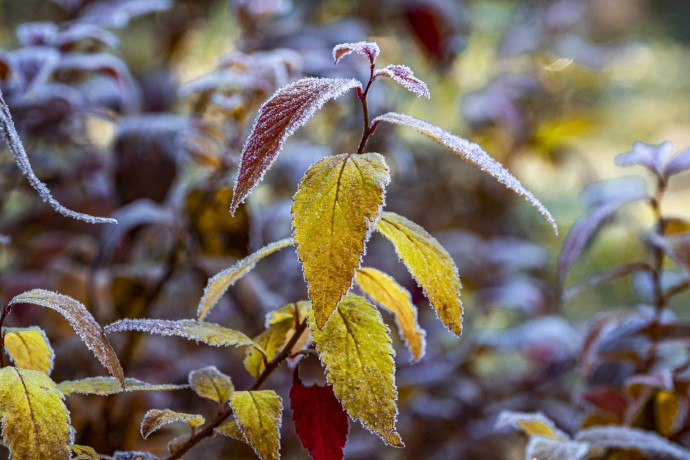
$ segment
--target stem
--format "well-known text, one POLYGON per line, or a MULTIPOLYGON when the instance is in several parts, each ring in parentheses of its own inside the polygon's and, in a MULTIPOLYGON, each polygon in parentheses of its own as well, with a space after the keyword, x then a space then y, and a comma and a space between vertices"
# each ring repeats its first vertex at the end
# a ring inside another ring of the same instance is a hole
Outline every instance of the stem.
POLYGON ((3 328, 4 321, 6 317, 11 311, 11 306, 6 306, 0 315, 0 368, 5 367, 5 347, 4 342, 5 336, 3 328))
MULTIPOLYGON (((218 414, 216 418, 197 433, 193 433, 187 441, 177 450, 173 454, 166 458, 166 460, 174 460, 179 459, 204 439, 214 435, 214 430, 232 415, 233 411, 231 407, 228 407, 218 414)), ((307 322, 305 319, 297 328, 289 340, 280 352, 266 365, 264 370, 260 375, 252 386, 249 391, 253 391, 258 390, 272 373, 283 361, 289 357, 291 350, 307 327, 307 322)))
POLYGON ((362 95, 361 100, 363 111, 363 132, 357 152, 357 154, 363 154, 366 143, 371 133, 371 129, 369 123, 369 116, 367 98, 368 93, 371 86, 374 80, 374 73, 375 65, 372 63, 370 67, 370 78, 364 91, 362 95))

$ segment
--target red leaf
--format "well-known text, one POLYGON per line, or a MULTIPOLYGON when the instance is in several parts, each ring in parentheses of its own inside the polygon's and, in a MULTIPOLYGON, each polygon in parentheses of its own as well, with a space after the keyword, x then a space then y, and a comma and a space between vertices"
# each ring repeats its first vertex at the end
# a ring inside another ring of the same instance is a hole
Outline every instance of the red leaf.
POLYGON ((338 97, 350 89, 362 86, 355 79, 304 78, 278 89, 259 109, 259 114, 243 149, 238 177, 235 184, 233 198, 230 210, 232 214, 248 195, 277 157, 286 139, 305 123, 327 101, 338 97))
POLYGON ((290 393, 290 397, 296 431, 302 444, 308 451, 313 460, 338 460, 343 458, 343 451, 347 438, 349 429, 347 415, 340 403, 336 398, 333 392, 332 386, 305 386, 299 381, 294 380, 290 393))
POLYGON ((388 65, 382 69, 375 71, 375 78, 379 76, 385 76, 393 80, 401 85, 406 89, 414 93, 417 97, 424 96, 430 99, 430 93, 426 83, 415 77, 412 71, 409 67, 402 65, 388 65))
POLYGON ((345 43, 337 45, 333 48, 333 53, 334 63, 337 64, 341 58, 354 52, 366 57, 367 57, 371 64, 373 65, 380 51, 378 45, 373 42, 365 42, 350 43, 345 43))

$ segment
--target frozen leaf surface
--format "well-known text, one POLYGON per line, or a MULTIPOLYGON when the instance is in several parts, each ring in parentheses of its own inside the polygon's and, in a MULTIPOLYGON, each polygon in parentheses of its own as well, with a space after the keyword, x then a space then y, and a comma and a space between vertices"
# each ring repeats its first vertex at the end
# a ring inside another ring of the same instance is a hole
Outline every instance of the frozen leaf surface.
POLYGON ((224 436, 244 442, 247 442, 243 434, 240 430, 236 420, 227 420, 221 424, 221 425, 214 429, 214 431, 224 436))
POLYGON ((176 422, 185 422, 194 428, 201 426, 205 420, 201 415, 176 412, 168 409, 159 410, 157 409, 152 409, 147 412, 144 417, 140 429, 141 435, 145 440, 151 434, 166 425, 176 422))
POLYGON ((193 390, 200 396, 217 402, 223 406, 229 399, 231 394, 234 390, 234 386, 230 377, 222 373, 214 366, 209 366, 204 368, 196 370, 190 372, 189 377, 189 382, 193 390))
POLYGON ((238 391, 233 393, 230 402, 240 431, 259 457, 263 460, 276 460, 280 458, 279 452, 280 446, 280 428, 282 421, 282 400, 273 390, 261 390, 259 391, 238 391))
POLYGON ((389 170, 382 156, 376 153, 367 153, 362 155, 344 154, 326 157, 311 166, 300 183, 292 205, 294 235, 298 256, 303 265, 305 278, 309 287, 309 294, 315 314, 317 328, 322 328, 342 297, 350 289, 356 270, 359 266, 373 225, 379 217, 384 200, 385 188, 390 181, 389 170))
MULTIPOLYGON (((266 359, 270 361, 283 347, 286 341, 291 336, 290 331, 294 329, 294 318, 288 317, 269 325, 262 333, 257 336, 254 340, 266 353, 266 359)), ((244 361, 244 366, 249 373, 257 379, 265 368, 263 354, 255 348, 247 349, 247 354, 244 361)))
POLYGON ((97 395, 105 396, 123 392, 142 391, 161 391, 187 389, 188 385, 158 384, 150 384, 134 378, 126 378, 124 391, 118 380, 112 377, 93 377, 78 380, 61 382, 57 385, 60 392, 67 396, 72 394, 97 395))
POLYGON ((28 328, 6 328, 4 343, 6 350, 17 367, 24 369, 39 371, 49 375, 52 370, 54 361, 54 353, 46 336, 44 331, 37 327, 32 327, 28 328))
POLYGON ((383 122, 406 126, 415 130, 446 147, 467 161, 475 165, 524 199, 541 213, 547 222, 552 226, 554 233, 558 233, 557 225, 551 214, 537 198, 529 191, 497 161, 485 152, 482 147, 477 144, 457 136, 427 122, 405 114, 389 112, 374 119, 373 125, 383 122))
POLYGON ((426 343, 425 339, 426 333, 420 327, 417 321, 417 309, 412 303, 409 292, 401 286, 392 278, 386 274, 374 268, 361 268, 357 270, 356 283, 367 296, 394 314, 399 331, 412 355, 412 362, 416 362, 424 356, 426 343))
POLYGON ((379 311, 364 298, 349 294, 343 298, 329 322, 320 331, 314 324, 314 318, 310 315, 310 325, 313 331, 313 339, 322 362, 326 367, 328 382, 332 385, 336 396, 351 417, 359 420, 368 429, 380 436, 387 444, 402 448, 403 443, 395 428, 397 414, 394 355, 388 328, 383 322, 379 311))
POLYGON ((74 454, 73 460, 101 460, 96 450, 91 447, 82 445, 72 445, 71 449, 74 454))
POLYGON ((682 460, 687 460, 690 456, 690 451, 676 444, 671 442, 655 433, 635 428, 611 425, 589 428, 580 431, 575 438, 576 441, 585 442, 593 446, 627 449, 636 449, 641 451, 653 458, 668 458, 682 460))
POLYGON ((539 436, 533 436, 530 440, 527 446, 525 454, 525 460, 562 460, 566 459, 571 460, 580 460, 585 459, 589 448, 588 444, 567 440, 550 438, 539 436))
POLYGON ((375 228, 394 245, 396 252, 414 278, 421 286, 438 316, 447 328, 457 335, 462 333, 462 316, 463 308, 459 297, 461 285, 457 267, 448 253, 438 242, 420 226, 402 216, 389 212, 384 212, 375 228))
POLYGON ((9 305, 24 303, 37 305, 55 310, 67 320, 75 331, 108 371, 124 386, 124 373, 115 352, 105 336, 100 326, 83 304, 68 296, 53 292, 40 289, 35 289, 16 296, 10 301, 9 305))
POLYGON ((357 53, 367 58, 372 65, 373 65, 380 52, 379 46, 373 42, 359 41, 361 42, 349 43, 345 43, 337 45, 333 48, 333 55, 334 63, 337 64, 340 60, 342 58, 352 53, 357 53))
POLYGON ((419 97, 423 96, 430 99, 430 93, 428 87, 425 82, 415 77, 412 71, 409 67, 402 65, 389 65, 381 69, 380 69, 375 72, 375 77, 384 76, 389 78, 396 82, 412 93, 419 97))
POLYGON ((262 178, 267 169, 272 165, 287 139, 330 99, 335 99, 351 89, 361 87, 360 83, 354 79, 304 78, 278 89, 262 106, 242 153, 238 176, 235 184, 231 209, 233 214, 240 203, 244 201, 254 187, 262 178))

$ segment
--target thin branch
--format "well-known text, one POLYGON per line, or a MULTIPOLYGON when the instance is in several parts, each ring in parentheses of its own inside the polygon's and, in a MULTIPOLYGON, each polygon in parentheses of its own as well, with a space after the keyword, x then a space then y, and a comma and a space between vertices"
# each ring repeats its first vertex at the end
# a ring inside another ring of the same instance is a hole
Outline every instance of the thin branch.
POLYGON ((371 133, 371 128, 369 124, 369 118, 368 105, 367 98, 369 90, 374 80, 374 72, 375 66, 372 62, 370 69, 370 78, 366 87, 360 99, 362 104, 363 110, 363 130, 362 137, 359 144, 357 152, 358 154, 362 154, 366 145, 368 138, 371 133))

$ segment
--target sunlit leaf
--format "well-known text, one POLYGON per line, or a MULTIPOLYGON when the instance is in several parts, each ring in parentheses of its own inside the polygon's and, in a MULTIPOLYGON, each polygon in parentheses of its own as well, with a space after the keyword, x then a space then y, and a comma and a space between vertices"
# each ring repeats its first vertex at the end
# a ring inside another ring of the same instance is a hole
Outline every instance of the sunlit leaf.
POLYGON ((201 415, 176 412, 168 409, 152 409, 147 412, 144 417, 140 429, 141 435, 145 440, 151 434, 166 425, 176 422, 187 422, 191 427, 195 428, 202 425, 205 420, 201 415))
POLYGON ((305 78, 280 88, 263 104, 250 134, 243 149, 238 175, 234 188, 233 200, 230 209, 233 214, 240 203, 244 201, 256 184, 260 182, 267 169, 272 165, 287 139, 297 129, 305 124, 309 118, 329 100, 337 98, 352 88, 361 88, 361 84, 354 79, 305 78))
POLYGON ((92 448, 92 447, 80 445, 72 445, 71 449, 74 455, 71 460, 99 460, 99 456, 95 449, 92 448))
POLYGON ((317 327, 322 328, 342 297, 350 288, 357 268, 360 264, 371 229, 378 218, 384 201, 385 187, 390 181, 388 168, 382 156, 376 153, 367 153, 362 155, 344 154, 326 157, 311 166, 300 183, 293 200, 293 228, 298 257, 303 264, 305 278, 308 284, 310 297, 315 314, 317 327))
POLYGON ((388 328, 383 322, 379 311, 364 298, 349 294, 343 298, 329 322, 320 331, 314 324, 314 318, 310 314, 310 326, 313 332, 313 339, 321 360, 326 368, 328 381, 333 387, 336 396, 351 417, 359 420, 368 429, 380 436, 387 444, 401 448, 404 444, 395 429, 397 413, 397 392, 394 373, 395 369, 393 357, 395 353, 392 346, 388 328))
POLYGON ((651 458, 665 458, 683 460, 690 458, 690 451, 664 438, 653 432, 635 428, 622 426, 602 426, 581 430, 575 437, 576 441, 588 443, 593 447, 603 447, 625 449, 636 449, 646 454, 651 458))
POLYGON ((201 369, 191 371, 189 375, 189 382, 193 390, 200 396, 217 402, 221 405, 225 404, 229 399, 231 394, 234 390, 234 386, 230 377, 222 373, 214 366, 208 366, 201 369))
POLYGON ((502 411, 496 422, 496 428, 511 427, 519 429, 530 436, 540 436, 564 440, 569 438, 569 436, 557 428, 552 421, 540 413, 527 413, 507 411, 502 411))
POLYGON ((46 336, 44 331, 37 327, 32 327, 28 328, 5 328, 5 335, 4 344, 6 350, 12 359, 16 366, 20 368, 39 371, 49 375, 53 367, 54 357, 54 353, 46 336))
POLYGON ((441 321, 456 335, 460 335, 462 331, 462 316, 463 308, 459 297, 461 285, 457 267, 448 253, 437 241, 421 227, 413 222, 399 215, 389 212, 384 212, 375 228, 394 245, 396 252, 414 278, 421 286, 441 321))
POLYGON ((362 42, 337 44, 332 51, 334 63, 337 64, 340 60, 342 58, 354 52, 367 58, 372 66, 380 52, 380 50, 377 44, 373 42, 368 42, 360 41, 362 42))
POLYGON ((392 278, 386 274, 374 268, 361 268, 357 270, 356 282, 363 292, 376 302, 394 314, 399 331, 412 355, 412 362, 416 362, 424 355, 426 343, 425 339, 426 333, 419 325, 417 321, 417 309, 412 303, 409 293, 392 278))
POLYGON ((557 226, 551 214, 535 196, 529 191, 497 161, 490 156, 478 145, 448 132, 427 122, 405 114, 390 112, 374 118, 373 123, 374 127, 380 122, 386 122, 406 126, 415 130, 428 137, 449 149, 467 161, 477 166, 484 172, 492 176, 505 186, 519 195, 539 211, 547 222, 551 224, 555 234, 558 234, 557 226))
POLYGON ((257 455, 263 460, 278 460, 280 445, 280 428, 282 421, 282 400, 273 390, 261 390, 259 391, 237 391, 233 393, 230 402, 239 428, 244 437, 253 448, 257 455))
POLYGON ((236 420, 227 420, 213 430, 216 432, 227 437, 244 442, 247 442, 243 434, 240 430, 236 420))
POLYGON ((349 429, 347 414, 334 394, 332 386, 305 386, 298 380, 294 380, 290 392, 290 403, 295 424, 295 429, 304 448, 308 450, 313 460, 338 460, 343 458, 343 449, 347 439, 349 429))
POLYGON ((124 391, 118 380, 111 377, 93 377, 77 380, 60 382, 57 386, 61 393, 67 396, 72 394, 97 395, 102 395, 102 396, 135 391, 163 391, 185 389, 189 387, 185 385, 161 384, 152 384, 144 382, 134 378, 126 378, 124 391))
POLYGON ((389 65, 381 69, 380 69, 375 72, 375 77, 384 76, 389 78, 396 82, 412 93, 419 97, 423 96, 430 99, 430 93, 427 85, 421 80, 415 77, 411 69, 404 65, 389 65))
POLYGON ((0 370, 0 418, 2 422, 2 433, 3 445, 7 447, 13 460, 62 459, 70 459, 70 447, 73 442, 73 434, 70 424, 69 414, 63 401, 63 397, 53 381, 43 372, 9 367, 5 367, 0 370))
POLYGON ((290 237, 268 245, 236 263, 231 267, 218 273, 208 281, 204 294, 198 306, 197 313, 199 320, 203 321, 230 286, 247 273, 254 268, 255 264, 260 260, 277 251, 293 244, 293 240, 290 237))
POLYGON ((688 398, 673 391, 666 391, 662 390, 657 393, 654 402, 654 415, 656 423, 656 428, 659 433, 665 437, 669 438, 680 430, 687 418, 688 412, 688 398))
POLYGON ((10 301, 9 305, 24 303, 34 304, 55 310, 63 316, 68 321, 75 331, 108 371, 124 386, 124 374, 116 354, 104 334, 100 326, 83 304, 72 298, 61 294, 40 289, 35 289, 16 296, 10 301))

